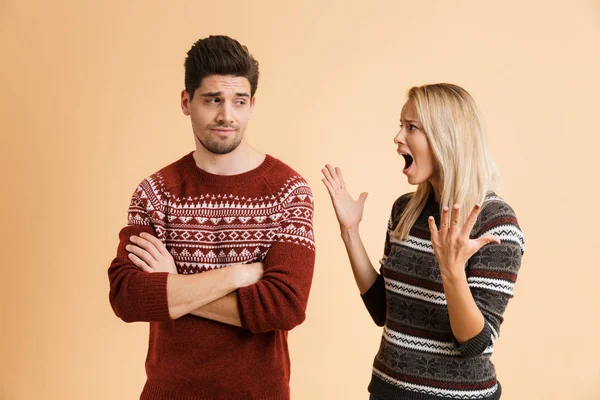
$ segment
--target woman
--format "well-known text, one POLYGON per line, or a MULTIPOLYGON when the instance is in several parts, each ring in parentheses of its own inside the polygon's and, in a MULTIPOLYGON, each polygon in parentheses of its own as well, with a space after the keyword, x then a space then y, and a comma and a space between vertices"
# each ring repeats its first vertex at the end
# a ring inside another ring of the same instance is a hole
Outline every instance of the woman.
POLYGON ((374 269, 361 242, 359 227, 367 194, 363 192, 356 201, 347 192, 340 169, 328 165, 322 171, 335 210, 354 276, 364 302, 375 323, 384 327, 380 348, 375 358, 369 391, 372 399, 500 399, 501 390, 490 358, 508 300, 512 295, 524 248, 524 240, 513 210, 491 190, 497 176, 496 168, 488 152, 480 117, 472 97, 462 88, 449 84, 436 84, 411 88, 400 116, 400 130, 393 140, 405 162, 404 172, 410 184, 417 185, 416 191, 402 196, 395 201, 389 222, 380 272, 374 269))

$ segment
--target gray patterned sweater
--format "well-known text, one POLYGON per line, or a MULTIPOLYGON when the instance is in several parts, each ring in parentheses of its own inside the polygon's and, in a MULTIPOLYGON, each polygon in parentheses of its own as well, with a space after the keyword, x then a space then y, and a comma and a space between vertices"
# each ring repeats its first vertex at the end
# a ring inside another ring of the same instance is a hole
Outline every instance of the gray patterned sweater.
POLYGON ((468 341, 459 345, 452 333, 440 272, 431 244, 427 218, 432 214, 440 227, 439 207, 432 195, 405 241, 396 240, 391 234, 412 194, 401 196, 394 204, 388 227, 380 275, 374 285, 361 297, 376 324, 384 327, 380 348, 375 358, 369 392, 385 400, 484 399, 500 399, 501 387, 496 378, 495 369, 490 359, 508 301, 512 297, 525 243, 514 212, 496 193, 490 192, 486 198, 476 224, 471 234, 472 238, 490 234, 501 238, 501 244, 487 244, 473 255, 466 265, 467 280, 475 301, 485 318, 484 330, 468 341))

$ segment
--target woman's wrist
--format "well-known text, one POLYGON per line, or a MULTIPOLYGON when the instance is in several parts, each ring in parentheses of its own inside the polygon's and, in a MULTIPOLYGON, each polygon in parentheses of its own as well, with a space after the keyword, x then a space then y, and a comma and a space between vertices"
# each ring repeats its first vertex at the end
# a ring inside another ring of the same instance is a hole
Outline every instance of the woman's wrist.
POLYGON ((454 285, 468 282, 467 279, 465 268, 464 266, 453 265, 453 266, 444 267, 440 264, 440 272, 442 280, 445 284, 452 284, 454 285))
POLYGON ((341 235, 342 239, 345 241, 359 236, 359 229, 358 224, 357 226, 349 228, 344 227, 340 227, 341 235))

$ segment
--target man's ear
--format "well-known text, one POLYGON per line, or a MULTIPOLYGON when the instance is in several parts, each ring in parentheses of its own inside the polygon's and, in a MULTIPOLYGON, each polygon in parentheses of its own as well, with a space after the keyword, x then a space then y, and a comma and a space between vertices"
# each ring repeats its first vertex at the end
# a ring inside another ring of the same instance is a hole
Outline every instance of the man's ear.
POLYGON ((191 113, 191 102, 189 93, 184 88, 181 93, 181 108, 184 115, 189 116, 191 113))
POLYGON ((249 121, 252 117, 252 114, 254 107, 256 99, 256 96, 253 96, 250 103, 251 103, 250 106, 250 110, 249 121))

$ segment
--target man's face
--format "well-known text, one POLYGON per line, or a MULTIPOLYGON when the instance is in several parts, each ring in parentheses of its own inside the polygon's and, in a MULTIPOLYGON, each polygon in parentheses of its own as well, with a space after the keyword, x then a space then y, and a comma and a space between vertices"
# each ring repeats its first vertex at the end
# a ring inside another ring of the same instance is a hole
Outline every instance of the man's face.
POLYGON ((182 92, 181 104, 183 113, 190 117, 194 134, 199 143, 208 151, 214 154, 227 154, 236 149, 243 140, 247 125, 251 117, 255 98, 250 96, 251 88, 249 80, 244 77, 213 75, 203 78, 200 87, 196 89, 193 98, 190 102, 187 90, 182 92))

